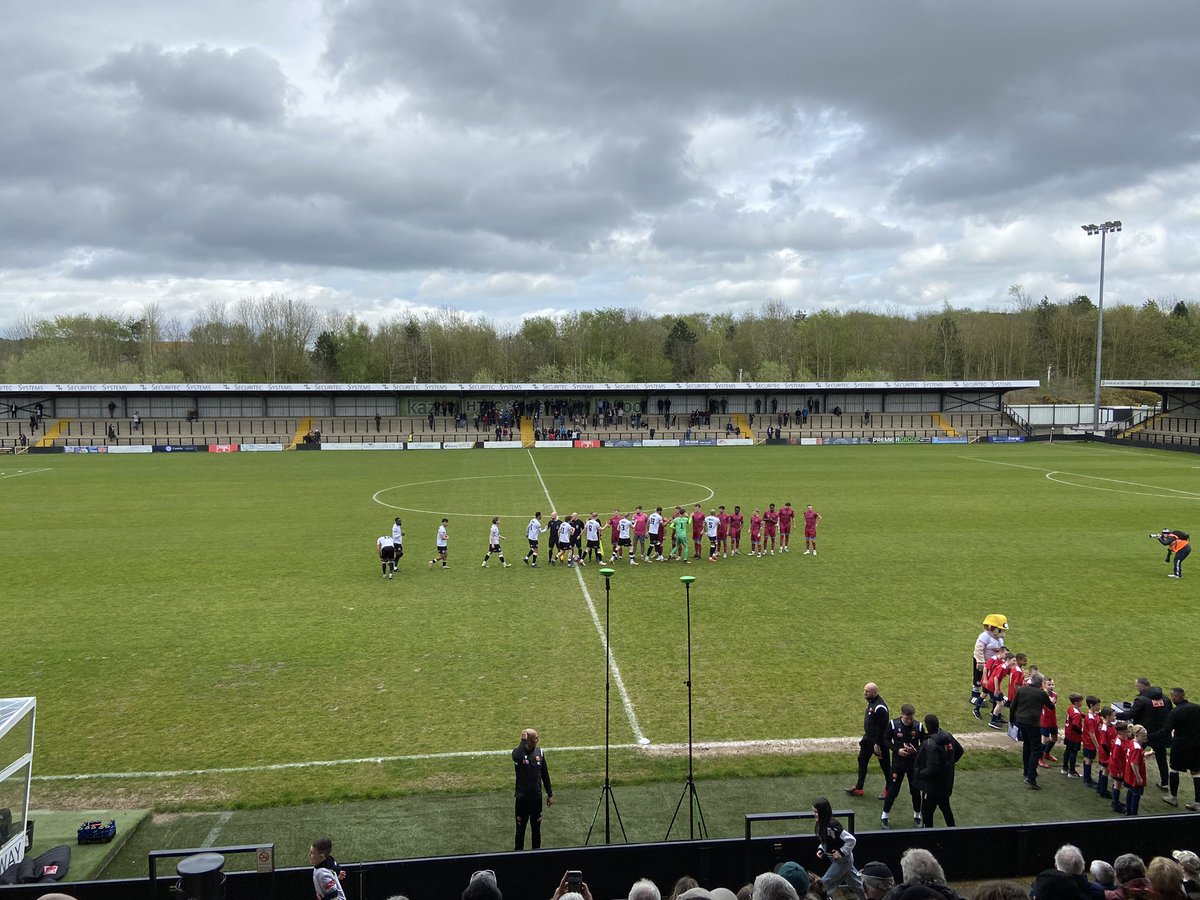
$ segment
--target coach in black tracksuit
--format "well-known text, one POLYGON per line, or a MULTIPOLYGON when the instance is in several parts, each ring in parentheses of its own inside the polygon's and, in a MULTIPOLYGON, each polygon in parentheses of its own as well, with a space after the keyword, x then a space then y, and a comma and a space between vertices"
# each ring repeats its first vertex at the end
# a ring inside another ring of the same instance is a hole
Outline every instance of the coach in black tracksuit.
MULTIPOLYGON (((860 749, 858 757, 858 775, 854 787, 846 789, 846 793, 856 797, 862 795, 868 768, 872 756, 878 757, 884 776, 886 789, 890 776, 890 753, 888 740, 889 726, 889 711, 885 701, 879 694, 876 683, 869 683, 864 686, 864 698, 867 704, 864 716, 864 734, 860 741, 860 749)), ((879 796, 886 796, 886 791, 879 796)))
POLYGON ((553 805, 553 792, 543 750, 538 747, 539 734, 535 729, 529 728, 522 732, 521 743, 512 753, 515 770, 515 813, 516 821, 515 850, 524 850, 524 837, 527 823, 532 823, 531 836, 531 848, 537 851, 541 847, 542 786, 545 786, 547 805, 553 805))
POLYGON ((921 821, 921 793, 916 784, 915 767, 918 752, 926 734, 923 725, 915 719, 915 710, 911 704, 905 703, 901 709, 902 716, 890 721, 888 740, 891 755, 891 773, 881 819, 881 827, 888 828, 890 811, 899 794, 903 782, 907 777, 914 816, 914 824, 919 825, 921 821))

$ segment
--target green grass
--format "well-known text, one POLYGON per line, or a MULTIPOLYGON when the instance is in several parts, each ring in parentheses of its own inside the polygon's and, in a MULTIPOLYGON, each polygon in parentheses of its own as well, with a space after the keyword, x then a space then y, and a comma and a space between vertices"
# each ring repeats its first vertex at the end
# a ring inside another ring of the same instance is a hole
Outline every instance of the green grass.
MULTIPOLYGON (((9 598, 0 680, 9 694, 38 696, 36 775, 229 769, 302 762, 510 749, 525 725, 537 725, 548 748, 603 744, 604 650, 573 571, 520 566, 528 517, 550 508, 528 452, 448 452, 26 457, 4 461, 0 471, 47 470, 0 480, 0 552, 9 598), (381 500, 405 508, 406 554, 396 581, 381 580, 373 546, 397 512, 371 499, 385 487, 381 500), (500 515, 512 569, 480 569, 490 515, 500 515), (427 570, 437 519, 451 517, 451 569, 427 570)), ((820 557, 743 558, 691 565, 696 738, 703 741, 855 735, 861 724, 861 685, 874 679, 894 706, 908 699, 959 733, 979 728, 967 712, 967 658, 984 614, 1003 611, 1012 623, 1009 643, 1057 679, 1059 688, 1129 700, 1136 674, 1173 685, 1193 671, 1186 643, 1171 638, 1194 608, 1193 580, 1168 581, 1161 548, 1145 535, 1164 526, 1188 528, 1196 502, 1194 456, 1056 443, 1048 446, 790 447, 533 453, 557 509, 582 512, 695 501, 744 507, 811 503, 824 514, 820 557)), ((35 782, 37 804, 204 810, 504 789, 512 776, 503 755, 167 777, 35 782)), ((681 566, 619 567, 612 589, 613 650, 641 728, 654 743, 686 741, 686 645, 681 566)), ((622 751, 620 774, 649 783, 675 777, 676 763, 622 751)), ((559 755, 556 778, 595 784, 600 754, 559 755)), ((635 737, 614 690, 613 741, 631 743, 635 737)), ((589 567, 583 576, 603 618, 603 580, 589 567)), ((766 757, 738 773, 776 774, 780 761, 766 757)))

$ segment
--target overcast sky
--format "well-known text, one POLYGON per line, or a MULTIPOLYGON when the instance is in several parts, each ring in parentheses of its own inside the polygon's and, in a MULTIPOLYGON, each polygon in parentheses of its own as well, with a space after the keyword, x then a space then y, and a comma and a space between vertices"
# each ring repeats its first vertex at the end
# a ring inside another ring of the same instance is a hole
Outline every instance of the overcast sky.
POLYGON ((377 322, 391 316, 448 306, 508 323, 532 314, 622 305, 652 312, 744 311, 778 298, 794 309, 1004 307, 1011 283, 1052 299, 1097 291, 1101 239, 1083 235, 1080 224, 1121 218, 1126 230, 1108 239, 1106 303, 1200 295, 1200 3, 1106 0, 1007 0, 1000 2, 733 0, 422 0, 54 0, 45 4, 0 0, 0 333, 22 318, 78 312, 136 315, 148 301, 185 320, 208 302, 280 292, 377 322))

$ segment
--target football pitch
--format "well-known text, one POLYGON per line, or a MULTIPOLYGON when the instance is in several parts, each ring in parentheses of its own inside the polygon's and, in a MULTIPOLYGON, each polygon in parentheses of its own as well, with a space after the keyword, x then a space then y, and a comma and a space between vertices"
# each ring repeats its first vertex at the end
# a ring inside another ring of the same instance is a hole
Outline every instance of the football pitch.
MULTIPOLYGON (((700 742, 775 741, 860 734, 863 682, 874 680, 894 708, 908 700, 958 734, 981 730, 969 713, 968 657, 984 614, 1002 612, 1012 623, 1008 643, 1057 680, 1059 689, 1128 700, 1137 674, 1169 687, 1196 671, 1189 642, 1198 570, 1175 582, 1151 533, 1167 526, 1196 531, 1200 457, 1082 444, 319 453, 119 456, 25 456, 0 462, 0 550, 7 596, 1 679, 6 695, 38 697, 34 796, 37 803, 235 807, 502 787, 512 776, 504 761, 524 726, 537 726, 547 748, 603 747, 606 670, 612 678, 611 738, 621 749, 621 769, 654 780, 653 755, 687 740, 687 621, 682 574, 692 575, 691 612, 695 737, 700 742), (813 505, 822 515, 818 557, 803 555, 801 521, 789 555, 616 566, 608 608, 598 568, 548 567, 526 568, 524 527, 535 510, 588 513, 694 504, 717 506, 813 505), (375 544, 398 514, 405 524, 405 553, 394 580, 381 579, 375 544), (481 566, 492 516, 499 516, 509 568, 481 566), (449 569, 429 569, 437 523, 449 518, 449 569), (612 668, 605 668, 606 613, 611 626, 612 668)), ((578 750, 593 783, 600 754, 578 750)), ((739 752, 770 759, 766 749, 751 744, 739 752)))

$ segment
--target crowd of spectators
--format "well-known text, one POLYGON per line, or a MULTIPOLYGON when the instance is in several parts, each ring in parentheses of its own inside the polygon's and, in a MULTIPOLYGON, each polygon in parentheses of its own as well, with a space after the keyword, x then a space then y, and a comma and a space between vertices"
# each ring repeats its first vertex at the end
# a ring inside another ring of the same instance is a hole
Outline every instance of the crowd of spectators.
MULTIPOLYGON (((1030 882, 1006 879, 983 882, 961 893, 946 881, 945 871, 933 853, 926 849, 910 848, 901 855, 899 877, 885 862, 869 861, 859 872, 866 900, 1071 900, 1192 900, 1200 896, 1200 857, 1191 850, 1176 850, 1169 856, 1155 856, 1148 864, 1134 853, 1120 855, 1111 863, 1095 859, 1089 866, 1078 847, 1067 844, 1054 853, 1053 866, 1042 871, 1030 882)), ((786 861, 735 889, 721 885, 704 886, 690 876, 679 877, 665 895, 654 881, 642 877, 628 889, 628 900, 754 900, 830 900, 832 893, 817 875, 795 861, 786 861)), ((474 872, 462 894, 462 900, 503 900, 503 894, 494 871, 474 872)), ((565 874, 551 895, 551 900, 595 900, 586 882, 576 885, 565 874)))

